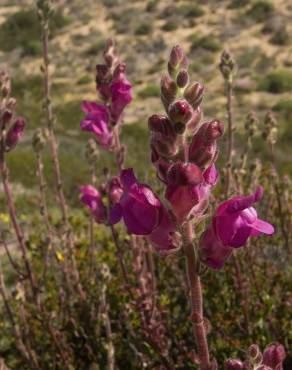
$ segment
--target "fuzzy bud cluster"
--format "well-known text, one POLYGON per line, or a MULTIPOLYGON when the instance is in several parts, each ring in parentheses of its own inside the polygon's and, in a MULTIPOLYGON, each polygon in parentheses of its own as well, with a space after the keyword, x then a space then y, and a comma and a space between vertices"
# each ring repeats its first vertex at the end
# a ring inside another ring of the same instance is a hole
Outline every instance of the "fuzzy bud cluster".
POLYGON ((90 138, 87 143, 85 151, 85 156, 89 164, 95 165, 99 158, 99 152, 97 144, 95 140, 91 138, 90 138))
POLYGON ((235 71, 235 62, 232 56, 228 51, 224 50, 222 54, 221 53, 221 58, 219 66, 219 68, 224 79, 229 82, 232 82, 235 71))
POLYGON ((270 144, 274 145, 275 144, 277 140, 277 136, 278 132, 277 123, 276 119, 274 115, 270 110, 266 115, 264 121, 264 126, 262 134, 265 141, 266 139, 270 144))
POLYGON ((45 148, 48 136, 48 132, 45 128, 44 130, 39 128, 35 131, 35 132, 32 139, 32 143, 33 149, 35 153, 39 153, 40 152, 45 148))
POLYGON ((92 132, 95 136, 96 141, 103 149, 114 149, 116 143, 114 139, 114 127, 121 123, 124 109, 131 102, 132 98, 131 91, 132 87, 130 83, 126 78, 126 65, 119 60, 113 40, 108 39, 103 56, 104 58, 104 63, 96 65, 96 87, 102 103, 90 101, 83 101, 81 108, 85 114, 85 118, 80 122, 80 126, 83 131, 92 132))
POLYGON ((5 71, 0 71, 0 88, 2 101, 1 99, 0 104, 0 118, 1 140, 3 144, 2 146, 3 150, 7 152, 13 149, 17 144, 20 140, 23 135, 26 122, 24 118, 15 116, 15 107, 16 103, 15 99, 10 97, 11 89, 11 81, 9 76, 5 71))
POLYGON ((204 87, 198 82, 191 82, 188 73, 188 61, 181 47, 177 45, 171 51, 168 63, 168 73, 161 78, 161 99, 166 111, 164 115, 154 114, 149 118, 148 125, 150 131, 151 159, 157 171, 158 176, 166 185, 165 197, 172 206, 172 210, 178 223, 182 223, 195 210, 196 215, 201 214, 206 207, 210 189, 216 183, 217 173, 214 164, 218 153, 216 140, 223 134, 223 125, 220 121, 216 120, 200 124, 202 113, 201 105, 203 97, 204 87))

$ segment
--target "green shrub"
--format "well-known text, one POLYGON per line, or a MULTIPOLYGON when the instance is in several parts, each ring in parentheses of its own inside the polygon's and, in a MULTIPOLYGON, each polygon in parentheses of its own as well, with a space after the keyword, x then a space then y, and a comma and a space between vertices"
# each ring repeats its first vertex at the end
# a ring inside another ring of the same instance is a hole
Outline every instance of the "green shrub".
POLYGON ((162 30, 167 32, 170 31, 176 30, 178 27, 177 22, 173 20, 168 20, 161 28, 162 30))
POLYGON ((155 10, 156 10, 158 4, 158 0, 149 0, 146 5, 146 9, 145 7, 146 12, 150 12, 150 13, 154 11, 155 10))
MULTIPOLYGON (((4 51, 10 51, 18 47, 24 48, 24 53, 27 55, 33 55, 40 50, 40 25, 35 10, 27 8, 11 15, 7 18, 5 22, 0 25, 0 49, 4 51)), ((51 37, 53 37, 57 30, 68 24, 68 18, 64 16, 62 12, 58 10, 54 15, 51 21, 51 37)))
POLYGON ((292 99, 286 99, 284 100, 280 100, 272 109, 282 114, 284 118, 288 121, 292 120, 292 99))
POLYGON ((281 69, 274 71, 270 73, 265 77, 261 80, 259 82, 259 87, 258 85, 259 90, 262 90, 267 91, 273 93, 279 93, 288 92, 292 91, 292 70, 287 68, 288 69, 281 69))
POLYGON ((200 17, 204 15, 205 14, 204 10, 200 5, 192 4, 184 4, 180 6, 179 6, 177 10, 179 14, 180 14, 185 17, 192 18, 200 17))
POLYGON ((222 48, 221 47, 217 39, 213 36, 212 35, 202 36, 195 34, 194 34, 189 37, 189 41, 191 41, 191 49, 192 51, 197 49, 200 48, 210 51, 214 52, 218 51, 222 48))
POLYGON ((250 0, 231 0, 229 5, 228 6, 229 9, 233 9, 242 8, 242 7, 247 5, 248 3, 249 5, 250 0))
POLYGON ((138 96, 141 98, 158 97, 160 96, 160 87, 156 84, 149 84, 143 89, 138 92, 138 96))
POLYGON ((270 42, 273 44, 283 46, 288 45, 290 41, 290 36, 286 28, 286 27, 283 26, 283 27, 276 31, 272 37, 271 36, 270 42))
POLYGON ((261 22, 266 20, 267 18, 272 16, 274 12, 274 6, 270 1, 260 0, 259 0, 254 2, 251 8, 247 11, 247 15, 257 22, 261 22))
POLYGON ((103 5, 110 8, 119 5, 119 0, 103 0, 101 1, 103 5))
POLYGON ((137 35, 147 35, 151 33, 152 29, 152 28, 151 24, 147 23, 143 23, 145 24, 141 24, 136 28, 135 33, 137 35))

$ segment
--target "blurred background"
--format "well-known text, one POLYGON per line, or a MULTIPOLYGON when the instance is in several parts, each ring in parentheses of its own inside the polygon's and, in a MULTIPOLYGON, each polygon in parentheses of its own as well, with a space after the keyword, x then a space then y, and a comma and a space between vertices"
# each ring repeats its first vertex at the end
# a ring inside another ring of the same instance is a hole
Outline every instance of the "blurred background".
MULTIPOLYGON (((226 122, 225 109, 224 83, 218 67, 221 51, 226 48, 231 51, 237 63, 234 103, 237 147, 241 147, 244 140, 242 130, 246 115, 253 110, 257 113, 260 126, 266 112, 271 109, 276 113, 279 131, 279 141, 276 154, 281 173, 292 173, 291 154, 292 130, 290 123, 292 116, 292 21, 292 3, 285 0, 170 1, 164 0, 64 0, 55 2, 56 10, 52 23, 50 50, 51 58, 51 72, 53 79, 53 102, 56 114, 62 166, 67 194, 76 202, 78 185, 86 180, 88 175, 84 159, 84 148, 88 135, 80 132, 79 123, 82 116, 79 103, 84 99, 96 99, 94 78, 95 64, 101 61, 104 44, 107 37, 115 37, 123 61, 127 62, 128 76, 134 87, 134 101, 126 111, 124 120, 123 137, 130 151, 135 151, 135 156, 128 156, 128 165, 135 166, 140 176, 147 176, 146 165, 149 157, 148 144, 147 119, 150 114, 163 112, 159 97, 159 85, 161 73, 165 70, 167 57, 172 46, 178 43, 183 46, 190 60, 192 78, 204 83, 206 87, 204 104, 205 118, 216 117, 226 122)), ((28 120, 28 129, 18 150, 8 156, 12 179, 18 190, 19 198, 24 210, 38 199, 34 198, 35 180, 34 154, 31 150, 31 138, 33 130, 43 124, 42 109, 41 47, 39 26, 33 0, 0 0, 0 67, 8 69, 13 79, 13 94, 17 99, 18 113, 28 120)), ((260 135, 255 145, 262 158, 267 157, 267 149, 260 135)), ((108 157, 101 154, 102 163, 110 165, 108 157)), ((49 154, 45 158, 50 172, 49 154)))

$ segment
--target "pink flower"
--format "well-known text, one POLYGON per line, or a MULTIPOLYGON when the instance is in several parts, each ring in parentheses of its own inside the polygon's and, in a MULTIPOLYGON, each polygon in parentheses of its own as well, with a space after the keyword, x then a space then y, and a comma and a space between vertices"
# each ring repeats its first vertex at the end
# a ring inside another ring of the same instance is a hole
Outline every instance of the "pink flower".
POLYGON ((234 248, 238 248, 245 245, 247 239, 251 236, 257 236, 262 233, 269 235, 274 234, 274 227, 268 223, 258 218, 256 210, 251 205, 262 198, 263 190, 260 186, 253 195, 245 196, 236 196, 224 202, 217 208, 211 224, 203 234, 200 241, 204 262, 212 268, 217 269, 222 268, 225 262, 231 254, 234 248))
POLYGON ((262 363, 267 366, 274 370, 283 370, 283 362, 285 359, 286 355, 284 347, 280 344, 272 344, 266 348, 263 354, 263 361, 262 363))
POLYGON ((17 144, 23 135, 24 130, 26 123, 25 119, 21 117, 18 117, 8 130, 5 143, 7 150, 10 150, 14 148, 17 144))
POLYGON ((113 134, 109 127, 109 119, 110 119, 108 110, 106 106, 102 104, 98 104, 94 102, 84 101, 81 106, 82 110, 86 115, 85 119, 82 120, 80 124, 82 131, 94 132, 96 140, 102 147, 106 149, 110 147, 112 140, 113 134))
POLYGON ((106 220, 106 208, 102 200, 101 195, 97 189, 90 185, 80 186, 81 198, 82 203, 86 205, 91 211, 97 223, 104 223, 106 220))
POLYGON ((123 189, 123 193, 121 197, 120 202, 115 204, 110 213, 110 222, 113 224, 118 223, 122 217, 129 232, 136 235, 146 235, 152 243, 158 250, 169 249, 173 248, 172 241, 172 237, 171 233, 175 232, 175 228, 166 209, 158 198, 148 186, 138 182, 134 174, 132 169, 126 169, 121 172, 120 178, 123 189))
POLYGON ((110 86, 111 94, 111 114, 114 121, 114 122, 118 122, 122 114, 125 107, 132 101, 132 97, 131 92, 132 86, 130 82, 124 77, 123 76, 113 81, 110 86))

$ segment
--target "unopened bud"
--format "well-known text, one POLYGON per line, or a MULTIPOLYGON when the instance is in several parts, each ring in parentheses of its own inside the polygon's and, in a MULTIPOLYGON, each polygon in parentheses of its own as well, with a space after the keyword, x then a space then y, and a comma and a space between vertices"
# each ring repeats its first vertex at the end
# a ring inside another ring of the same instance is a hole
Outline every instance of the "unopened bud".
POLYGON ((201 170, 198 166, 192 163, 175 162, 169 169, 167 175, 167 180, 168 184, 175 185, 196 185, 202 182, 203 179, 201 170))
POLYGON ((174 69, 183 68, 187 67, 188 62, 184 52, 181 46, 179 45, 177 45, 173 47, 170 54, 169 62, 169 66, 174 69))
POLYGON ((245 130, 246 130, 249 137, 255 136, 254 135, 257 129, 258 120, 254 112, 250 112, 246 118, 245 125, 245 130))
POLYGON ((189 79, 189 75, 186 69, 183 69, 178 72, 176 79, 177 86, 180 88, 184 88, 188 85, 189 79))
POLYGON ((199 127, 199 125, 202 115, 202 110, 200 106, 194 111, 193 112, 191 120, 187 123, 187 129, 190 134, 195 134, 199 127))
POLYGON ((177 154, 178 150, 178 146, 175 140, 170 140, 170 138, 158 132, 156 132, 151 135, 151 145, 159 155, 165 158, 166 158, 172 157, 177 154))
POLYGON ((159 132, 166 135, 171 134, 172 129, 172 125, 170 121, 167 117, 163 115, 159 115, 155 114, 155 115, 150 116, 148 120, 148 124, 149 130, 155 132, 159 132))
POLYGON ((273 369, 282 369, 282 364, 286 357, 286 353, 284 348, 283 345, 279 344, 276 343, 271 345, 266 348, 263 354, 263 364, 273 369))
POLYGON ((37 129, 34 134, 32 140, 32 142, 33 150, 37 153, 44 149, 45 146, 47 141, 48 134, 47 130, 37 129))
POLYGON ((2 116, 2 122, 4 125, 4 126, 8 123, 9 123, 11 119, 13 114, 12 115, 12 111, 8 110, 5 110, 2 116))
POLYGON ((221 58, 220 62, 219 67, 224 79, 229 81, 230 82, 232 81, 235 67, 235 62, 232 57, 230 53, 227 51, 223 51, 222 55, 221 53, 221 58))
POLYGON ((169 108, 168 113, 170 120, 174 123, 178 123, 185 124, 191 119, 192 115, 193 112, 191 107, 186 100, 176 100, 169 108))
POLYGON ((189 148, 189 159, 200 167, 204 168, 208 167, 211 163, 215 161, 218 153, 217 148, 217 144, 216 140, 223 134, 223 125, 220 121, 214 120, 209 122, 205 122, 200 128, 198 132, 194 135, 189 148))
POLYGON ((225 369, 228 370, 242 370, 244 369, 244 365, 240 360, 236 359, 228 359, 225 363, 225 369))
POLYGON ((17 144, 23 135, 23 133, 26 123, 23 117, 18 117, 7 132, 5 143, 6 149, 8 151, 14 148, 17 144))
POLYGON ((85 150, 85 156, 89 163, 91 164, 95 164, 97 161, 99 157, 99 151, 98 146, 95 140, 93 139, 89 139, 85 150))
POLYGON ((160 180, 166 183, 167 173, 170 166, 170 165, 166 160, 159 156, 159 155, 153 146, 151 148, 151 161, 155 167, 157 171, 157 174, 160 180))
POLYGON ((247 352, 248 356, 248 358, 252 364, 258 365, 261 364, 262 360, 262 354, 260 350, 258 345, 254 344, 249 347, 247 352))
POLYGON ((120 201, 120 199, 123 193, 123 190, 119 179, 115 177, 116 178, 111 179, 109 186, 109 196, 112 203, 114 204, 120 201))
POLYGON ((184 95, 185 99, 189 102, 194 109, 195 109, 201 104, 203 97, 204 87, 199 82, 195 82, 186 88, 184 95))
POLYGON ((164 105, 166 110, 167 110, 169 105, 174 101, 177 93, 177 88, 176 84, 169 76, 165 75, 164 75, 161 80, 161 99, 164 105))

